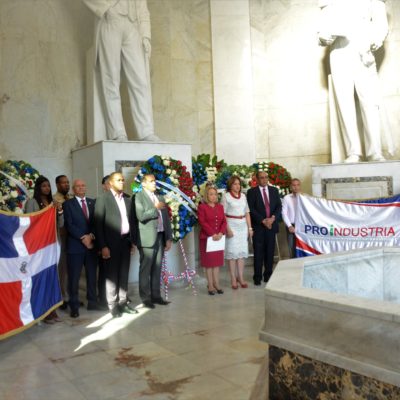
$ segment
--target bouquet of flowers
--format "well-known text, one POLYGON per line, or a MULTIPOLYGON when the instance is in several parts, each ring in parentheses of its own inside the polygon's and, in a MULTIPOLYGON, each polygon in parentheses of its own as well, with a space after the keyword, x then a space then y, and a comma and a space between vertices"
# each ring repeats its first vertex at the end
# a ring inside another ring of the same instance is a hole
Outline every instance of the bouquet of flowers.
POLYGON ((28 163, 24 161, 8 160, 0 164, 0 169, 3 173, 0 172, 0 209, 18 213, 22 213, 23 211, 24 204, 27 198, 27 193, 32 195, 36 179, 40 176, 39 172, 28 163))
POLYGON ((185 237, 193 228, 197 220, 195 211, 198 203, 198 195, 193 189, 193 181, 189 171, 187 171, 187 167, 183 165, 181 161, 170 158, 172 157, 155 155, 144 163, 139 172, 132 185, 132 189, 134 193, 141 190, 141 183, 142 179, 145 174, 152 174, 156 177, 158 190, 164 197, 169 209, 169 213, 171 220, 171 225, 173 232, 173 238, 175 242, 185 237))
POLYGON ((255 172, 257 172, 253 166, 239 165, 226 165, 221 171, 218 175, 215 182, 217 187, 220 189, 227 189, 227 182, 232 175, 237 176, 241 179, 242 189, 247 190, 251 185, 252 180, 255 172))
POLYGON ((215 183, 219 175, 224 168, 227 164, 222 160, 218 160, 217 156, 212 156, 209 154, 201 154, 196 157, 192 157, 192 161, 193 179, 196 186, 195 190, 199 193, 203 194, 205 187, 206 183, 215 183))
MULTIPOLYGON (((259 163, 252 164, 256 171, 264 171, 268 173, 269 180, 269 184, 277 188, 281 197, 285 196, 285 195, 290 193, 291 176, 289 172, 282 166, 278 164, 271 162, 259 162, 259 163)), ((255 177, 254 175, 252 186, 256 184, 255 177)))

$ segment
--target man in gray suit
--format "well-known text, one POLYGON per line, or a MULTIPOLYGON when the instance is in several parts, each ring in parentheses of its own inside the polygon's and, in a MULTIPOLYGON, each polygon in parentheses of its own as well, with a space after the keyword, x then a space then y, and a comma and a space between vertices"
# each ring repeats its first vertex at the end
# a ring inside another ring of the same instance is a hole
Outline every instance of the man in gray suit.
POLYGON ((109 309, 113 317, 120 317, 123 312, 132 314, 138 312, 127 304, 128 279, 130 260, 130 256, 134 240, 132 236, 134 231, 131 227, 131 199, 124 196, 123 190, 124 184, 124 179, 121 173, 115 172, 110 175, 109 182, 111 189, 97 198, 94 212, 96 238, 104 263, 106 283, 106 297, 109 309))
POLYGON ((143 177, 142 184, 143 191, 136 194, 133 206, 137 221, 137 244, 140 254, 139 285, 139 293, 144 306, 150 308, 154 308, 155 304, 166 305, 170 302, 164 300, 161 296, 160 287, 161 264, 164 252, 170 250, 172 243, 172 233, 169 215, 163 198, 155 194, 156 188, 156 180, 154 175, 148 174, 143 177))
POLYGON ((83 0, 86 6, 96 15, 95 36, 95 67, 99 67, 99 72, 103 97, 103 107, 108 139, 121 141, 128 140, 123 120, 120 93, 120 76, 122 68, 126 77, 131 113, 140 140, 151 141, 156 141, 160 140, 154 133, 151 89, 149 67, 149 61, 151 50, 151 42, 150 16, 147 6, 146 0, 83 0))

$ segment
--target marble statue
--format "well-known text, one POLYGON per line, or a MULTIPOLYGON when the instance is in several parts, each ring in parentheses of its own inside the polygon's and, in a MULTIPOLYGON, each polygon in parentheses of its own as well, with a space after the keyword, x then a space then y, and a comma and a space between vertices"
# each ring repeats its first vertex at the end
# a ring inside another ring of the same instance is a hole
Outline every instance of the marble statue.
POLYGON ((381 47, 388 33, 388 24, 385 4, 385 0, 320 0, 321 17, 319 35, 320 44, 324 46, 330 46, 330 63, 333 86, 336 99, 336 104, 347 158, 343 162, 359 162, 363 154, 360 135, 357 122, 355 96, 356 92, 359 101, 363 127, 365 155, 369 161, 385 161, 382 152, 380 117, 379 109, 380 105, 379 84, 374 52, 381 47))
POLYGON ((100 77, 104 118, 108 139, 120 141, 128 140, 123 120, 120 91, 121 68, 126 76, 131 113, 139 139, 145 141, 157 141, 161 140, 154 134, 151 88, 149 69, 149 60, 151 52, 151 42, 150 17, 146 0, 81 0, 96 15, 95 40, 95 64, 100 77))

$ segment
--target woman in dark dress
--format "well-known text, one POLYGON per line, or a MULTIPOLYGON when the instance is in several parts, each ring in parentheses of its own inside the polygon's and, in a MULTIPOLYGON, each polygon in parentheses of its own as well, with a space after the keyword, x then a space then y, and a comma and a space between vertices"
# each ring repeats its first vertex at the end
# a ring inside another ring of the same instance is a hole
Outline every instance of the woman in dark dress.
POLYGON ((208 238, 211 237, 215 241, 221 240, 222 236, 224 236, 226 232, 227 224, 224 212, 223 206, 218 203, 218 196, 216 188, 211 186, 207 186, 205 191, 204 202, 199 205, 198 210, 198 220, 201 228, 199 237, 200 245, 200 258, 201 266, 205 268, 208 284, 208 295, 223 294, 223 290, 220 288, 219 281, 219 268, 224 265, 224 250, 209 252, 206 251, 208 238))

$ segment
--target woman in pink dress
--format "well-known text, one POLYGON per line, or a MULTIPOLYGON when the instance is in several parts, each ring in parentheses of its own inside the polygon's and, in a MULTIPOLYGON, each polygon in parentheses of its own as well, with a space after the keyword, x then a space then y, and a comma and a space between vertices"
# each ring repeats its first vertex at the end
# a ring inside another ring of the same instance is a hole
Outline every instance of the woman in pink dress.
POLYGON ((210 236, 215 241, 221 240, 222 236, 226 233, 227 224, 224 212, 223 206, 218 203, 218 196, 216 188, 212 186, 207 186, 204 197, 205 202, 200 204, 198 208, 198 220, 201 228, 199 238, 200 246, 200 260, 201 266, 205 268, 208 284, 208 295, 223 294, 223 291, 219 284, 219 268, 224 265, 224 250, 219 251, 207 252, 207 240, 210 236))

